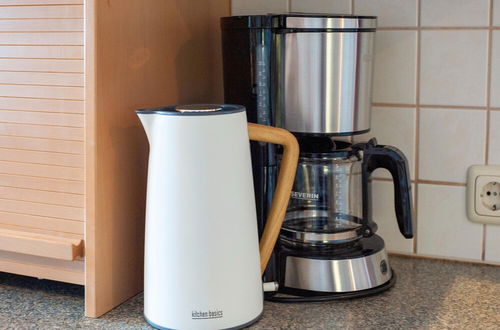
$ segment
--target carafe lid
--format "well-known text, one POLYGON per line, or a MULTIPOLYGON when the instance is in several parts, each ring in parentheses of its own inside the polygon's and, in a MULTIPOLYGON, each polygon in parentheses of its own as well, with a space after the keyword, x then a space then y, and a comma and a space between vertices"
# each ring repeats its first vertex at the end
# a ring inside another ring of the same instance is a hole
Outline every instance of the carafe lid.
POLYGON ((136 110, 136 113, 141 114, 150 114, 173 115, 194 116, 217 115, 236 113, 245 111, 247 109, 245 107, 240 105, 222 104, 187 104, 183 105, 173 105, 155 108, 147 109, 142 109, 136 110))
POLYGON ((305 135, 296 134, 297 139, 300 147, 300 157, 315 158, 345 158, 347 159, 354 155, 358 153, 351 148, 352 144, 345 141, 333 140, 332 137, 324 135, 317 136, 304 134, 305 135))

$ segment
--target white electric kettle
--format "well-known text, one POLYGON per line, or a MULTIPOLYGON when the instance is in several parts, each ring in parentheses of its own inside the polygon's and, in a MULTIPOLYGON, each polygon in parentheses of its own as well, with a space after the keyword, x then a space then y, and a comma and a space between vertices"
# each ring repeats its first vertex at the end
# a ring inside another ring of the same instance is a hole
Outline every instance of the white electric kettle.
POLYGON ((295 174, 298 155, 298 145, 294 136, 286 130, 254 124, 247 124, 245 107, 233 105, 183 105, 136 111, 148 136, 150 147, 146 213, 144 315, 147 320, 153 327, 175 329, 213 329, 242 328, 258 320, 263 310, 263 294, 261 274, 264 270, 273 250, 287 206, 295 174), (249 136, 252 140, 281 144, 285 148, 273 204, 260 243, 260 257, 250 152, 249 136))

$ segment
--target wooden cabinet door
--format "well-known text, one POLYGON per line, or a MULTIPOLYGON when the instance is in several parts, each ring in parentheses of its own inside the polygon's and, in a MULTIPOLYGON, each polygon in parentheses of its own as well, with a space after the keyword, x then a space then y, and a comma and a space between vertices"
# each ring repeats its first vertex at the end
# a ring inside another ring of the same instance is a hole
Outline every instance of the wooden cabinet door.
POLYGON ((84 41, 83 0, 0 0, 0 233, 0 271, 84 284, 83 258, 84 207, 84 41))

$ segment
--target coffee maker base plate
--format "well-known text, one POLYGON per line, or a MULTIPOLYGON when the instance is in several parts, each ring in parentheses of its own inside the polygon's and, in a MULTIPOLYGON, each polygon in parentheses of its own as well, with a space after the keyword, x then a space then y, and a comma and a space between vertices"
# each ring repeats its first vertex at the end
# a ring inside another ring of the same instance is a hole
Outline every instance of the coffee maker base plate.
POLYGON ((279 293, 305 297, 338 295, 347 298, 371 294, 375 291, 379 292, 392 286, 395 281, 388 259, 383 240, 378 235, 367 238, 363 238, 354 247, 347 249, 331 249, 327 252, 323 249, 319 251, 289 248, 283 248, 280 254, 280 277, 279 282, 280 286, 279 293))
POLYGON ((389 281, 379 286, 369 289, 358 291, 339 293, 312 292, 310 291, 305 292, 302 290, 296 290, 288 288, 284 291, 288 293, 281 293, 271 296, 266 296, 264 300, 281 303, 294 303, 315 302, 330 301, 360 298, 380 293, 391 288, 395 283, 397 278, 395 273, 391 268, 392 276, 389 281))

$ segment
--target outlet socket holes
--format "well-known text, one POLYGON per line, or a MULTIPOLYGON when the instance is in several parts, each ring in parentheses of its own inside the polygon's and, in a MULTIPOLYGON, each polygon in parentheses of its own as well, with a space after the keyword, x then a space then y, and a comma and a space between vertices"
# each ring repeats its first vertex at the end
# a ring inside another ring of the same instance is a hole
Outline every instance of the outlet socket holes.
POLYGON ((500 183, 496 181, 493 181, 486 184, 482 189, 480 196, 482 204, 488 209, 494 211, 498 211, 500 208, 500 183))

